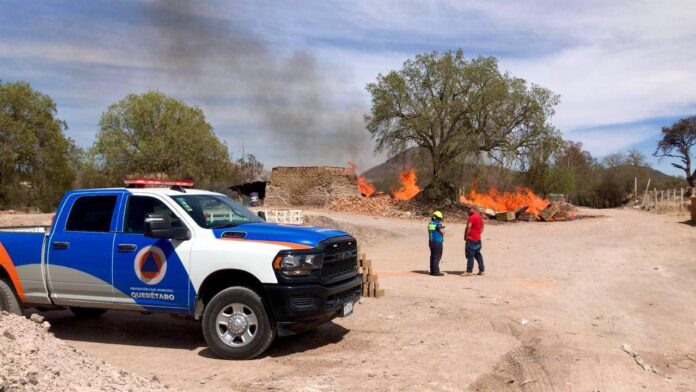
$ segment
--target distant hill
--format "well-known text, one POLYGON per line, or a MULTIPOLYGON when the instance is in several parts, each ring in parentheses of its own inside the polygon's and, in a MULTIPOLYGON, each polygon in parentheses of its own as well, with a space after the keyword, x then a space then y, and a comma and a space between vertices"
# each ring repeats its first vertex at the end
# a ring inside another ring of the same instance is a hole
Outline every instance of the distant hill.
POLYGON ((361 175, 365 176, 367 180, 374 181, 378 181, 390 177, 397 177, 399 173, 417 165, 418 155, 418 149, 412 148, 394 156, 389 158, 384 162, 373 167, 362 173, 361 175))
MULTIPOLYGON (((429 157, 416 148, 411 148, 362 173, 366 180, 376 186, 378 191, 389 191, 397 188, 399 174, 411 168, 416 168, 419 186, 423 187, 429 183, 430 170, 429 157)), ((616 183, 626 192, 632 193, 634 186, 634 178, 637 178, 639 191, 643 192, 650 178, 650 189, 656 188, 660 189, 685 187, 686 183, 683 178, 669 175, 650 167, 642 166, 621 165, 615 167, 607 168, 603 175, 608 175, 614 177, 616 183)), ((501 190, 512 190, 516 186, 523 185, 523 178, 520 172, 496 166, 476 165, 466 165, 460 169, 459 175, 466 189, 471 189, 472 185, 484 190, 495 186, 501 190)))
MULTIPOLYGON (((429 154, 416 148, 411 148, 362 173, 366 180, 376 186, 378 191, 388 192, 398 187, 399 174, 411 168, 415 168, 418 180, 417 184, 422 188, 430 183, 431 170, 429 154)), ((461 177, 461 184, 466 190, 475 187, 482 189, 487 189, 495 187, 501 190, 511 190, 520 185, 521 177, 520 173, 513 170, 493 165, 476 165, 468 164, 459 167, 455 173, 450 173, 450 178, 461 177)))
POLYGON ((607 168, 604 175, 614 176, 618 181, 625 180, 625 192, 633 192, 635 178, 637 179, 639 192, 644 192, 649 180, 650 182, 650 189, 656 188, 661 189, 686 187, 686 181, 681 177, 669 175, 651 167, 645 166, 621 165, 607 168))

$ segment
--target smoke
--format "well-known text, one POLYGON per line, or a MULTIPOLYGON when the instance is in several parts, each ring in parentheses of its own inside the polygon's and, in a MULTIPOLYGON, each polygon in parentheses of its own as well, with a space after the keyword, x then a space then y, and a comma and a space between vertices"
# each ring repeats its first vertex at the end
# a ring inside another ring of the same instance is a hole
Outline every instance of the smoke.
MULTIPOLYGON (((147 14, 153 29, 151 53, 160 68, 166 69, 168 82, 176 84, 177 88, 217 106, 223 101, 226 105, 243 107, 245 112, 259 128, 249 146, 265 145, 272 149, 286 149, 282 156, 292 156, 292 164, 342 164, 348 159, 357 157, 371 151, 371 144, 361 115, 368 109, 359 105, 347 108, 342 107, 334 89, 345 70, 326 71, 331 67, 320 63, 312 53, 304 51, 287 54, 277 53, 263 39, 233 19, 216 17, 215 10, 206 8, 204 3, 181 0, 157 0, 147 4, 147 14)), ((235 133, 223 130, 223 135, 235 137, 235 133)), ((263 151, 253 151, 253 146, 250 152, 263 157, 263 151)))

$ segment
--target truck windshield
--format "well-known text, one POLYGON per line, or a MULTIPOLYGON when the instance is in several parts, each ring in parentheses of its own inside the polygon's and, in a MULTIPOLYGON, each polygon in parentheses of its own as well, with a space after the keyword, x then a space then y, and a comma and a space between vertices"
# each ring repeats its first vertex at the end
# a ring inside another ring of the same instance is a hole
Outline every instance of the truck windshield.
POLYGON ((182 196, 171 196, 196 222, 201 227, 210 229, 224 227, 231 227, 245 223, 258 223, 263 222, 263 220, 240 204, 224 196, 218 195, 180 195, 182 196))

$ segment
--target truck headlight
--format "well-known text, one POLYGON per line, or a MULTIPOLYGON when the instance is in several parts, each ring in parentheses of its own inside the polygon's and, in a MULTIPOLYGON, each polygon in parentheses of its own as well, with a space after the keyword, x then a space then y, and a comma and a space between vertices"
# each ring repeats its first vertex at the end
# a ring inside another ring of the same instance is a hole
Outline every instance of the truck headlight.
POLYGON ((286 254, 277 256, 274 262, 274 268, 284 275, 287 276, 309 276, 313 270, 317 270, 321 268, 323 261, 323 254, 286 254))

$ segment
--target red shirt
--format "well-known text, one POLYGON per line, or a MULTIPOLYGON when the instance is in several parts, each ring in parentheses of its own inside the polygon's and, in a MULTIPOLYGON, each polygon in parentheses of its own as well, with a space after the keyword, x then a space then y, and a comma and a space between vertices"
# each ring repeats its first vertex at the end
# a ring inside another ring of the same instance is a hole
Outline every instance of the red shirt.
POLYGON ((473 213, 468 220, 467 225, 471 225, 469 232, 468 238, 465 240, 480 241, 481 239, 481 234, 483 227, 483 221, 481 216, 477 213, 473 213))

